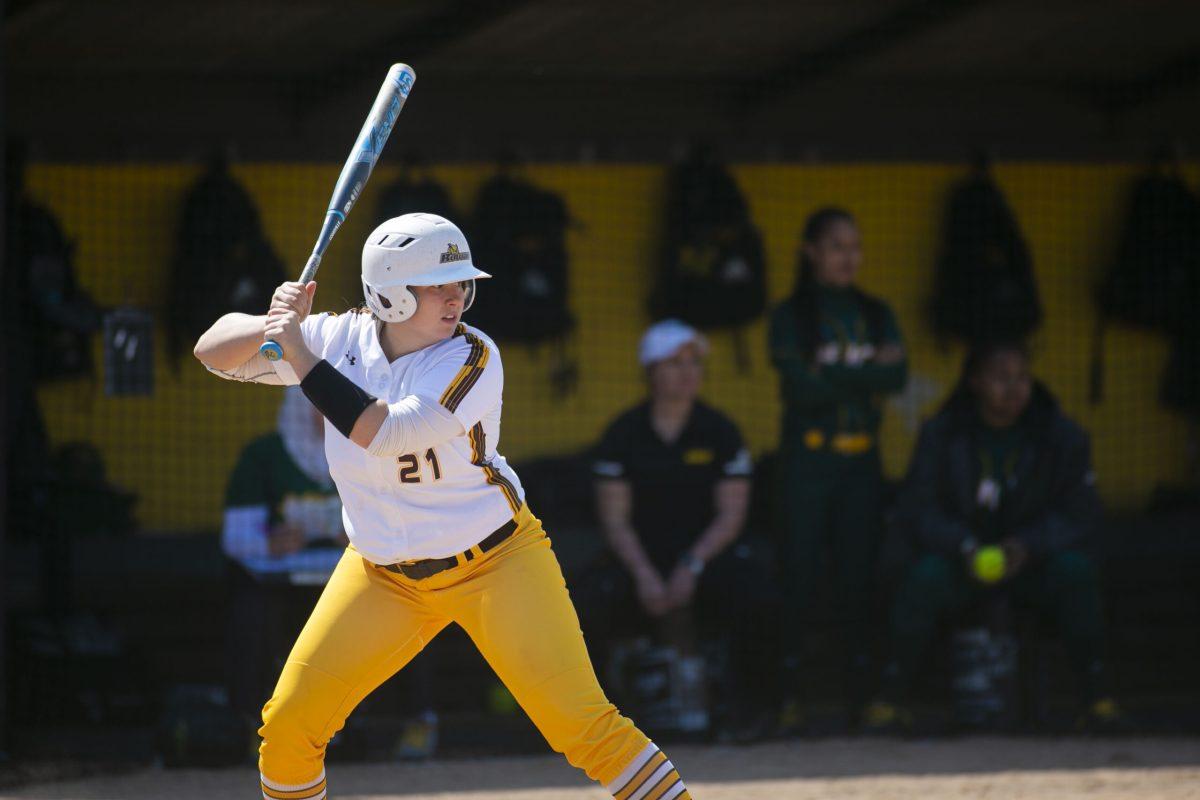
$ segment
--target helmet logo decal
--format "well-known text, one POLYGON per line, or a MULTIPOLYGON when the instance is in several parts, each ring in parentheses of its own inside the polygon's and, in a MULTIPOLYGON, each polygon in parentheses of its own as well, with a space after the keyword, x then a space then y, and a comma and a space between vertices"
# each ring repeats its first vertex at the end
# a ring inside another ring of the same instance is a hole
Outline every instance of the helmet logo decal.
POLYGON ((446 252, 440 255, 439 263, 443 264, 467 260, 471 259, 469 251, 460 252, 459 247, 453 243, 448 243, 446 252))

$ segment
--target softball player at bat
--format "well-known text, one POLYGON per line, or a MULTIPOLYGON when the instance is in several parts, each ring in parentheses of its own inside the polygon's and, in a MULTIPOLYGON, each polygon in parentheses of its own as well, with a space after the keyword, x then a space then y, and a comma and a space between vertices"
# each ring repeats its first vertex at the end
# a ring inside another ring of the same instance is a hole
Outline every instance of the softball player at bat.
POLYGON ((325 417, 327 461, 343 502, 344 527, 351 542, 295 644, 263 714, 259 763, 263 796, 268 800, 319 800, 326 797, 325 746, 363 698, 412 659, 446 624, 460 624, 554 749, 621 800, 673 800, 690 796, 673 765, 657 747, 607 700, 596 679, 561 571, 542 525, 526 506, 519 478, 497 452, 504 376, 498 348, 484 333, 460 322, 474 296, 476 279, 490 277, 474 266, 464 234, 448 220, 431 214, 407 214, 382 223, 366 241, 361 262, 365 307, 345 314, 308 315, 316 284, 287 283, 277 289, 267 316, 224 315, 199 339, 194 353, 211 371, 230 379, 280 385, 297 383, 325 417), (257 353, 265 336, 282 345, 285 361, 269 362, 257 353))

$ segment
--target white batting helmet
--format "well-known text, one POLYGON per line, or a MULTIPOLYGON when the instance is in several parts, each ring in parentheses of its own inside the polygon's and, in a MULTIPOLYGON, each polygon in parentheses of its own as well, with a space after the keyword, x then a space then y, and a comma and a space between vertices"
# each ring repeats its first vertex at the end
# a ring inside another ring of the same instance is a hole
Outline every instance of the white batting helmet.
POLYGON ((408 287, 441 285, 469 281, 464 302, 464 311, 470 307, 475 293, 475 279, 492 277, 474 266, 465 236, 457 226, 440 216, 426 213, 411 213, 387 220, 372 232, 364 245, 362 260, 362 278, 365 300, 371 311, 386 322, 404 322, 416 312, 417 299, 408 287))

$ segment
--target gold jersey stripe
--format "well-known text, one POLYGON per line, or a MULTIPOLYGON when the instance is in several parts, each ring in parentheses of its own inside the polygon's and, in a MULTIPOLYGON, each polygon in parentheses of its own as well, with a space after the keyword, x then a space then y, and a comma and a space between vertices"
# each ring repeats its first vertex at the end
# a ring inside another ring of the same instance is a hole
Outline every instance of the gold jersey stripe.
POLYGON ((485 434, 482 422, 477 422, 470 430, 468 436, 472 452, 472 463, 483 470, 487 482, 500 488, 504 495, 506 500, 515 515, 519 510, 521 503, 515 486, 486 459, 486 447, 485 434))
POLYGON ((455 337, 461 335, 466 337, 471 346, 463 366, 442 394, 439 402, 451 412, 455 411, 463 399, 478 381, 490 358, 490 352, 484 342, 479 337, 467 332, 461 325, 456 331, 455 337))
POLYGON ((483 356, 484 349, 481 342, 469 340, 471 347, 464 364, 441 396, 441 401, 444 405, 448 403, 458 389, 467 378, 483 356))
POLYGON ((472 361, 479 358, 477 344, 481 344, 480 340, 476 337, 468 333, 467 329, 463 323, 459 323, 456 328, 452 338, 464 337, 468 337, 473 349, 469 352, 464 366, 442 395, 443 400, 447 399, 453 389, 469 372, 468 368, 472 365, 472 361))
POLYGON ((446 408, 452 412, 457 409, 461 402, 475 385, 481 377, 491 355, 484 347, 483 354, 477 364, 469 368, 469 372, 463 376, 459 385, 450 398, 446 408))
POLYGON ((483 467, 486 475, 488 483, 498 486, 505 496, 506 500, 510 507, 511 511, 515 514, 520 510, 520 500, 512 483, 497 470, 489 464, 483 467))
POLYGON ((472 452, 472 464, 478 466, 484 466, 485 458, 484 430, 481 422, 477 422, 471 429, 469 435, 469 440, 472 452))

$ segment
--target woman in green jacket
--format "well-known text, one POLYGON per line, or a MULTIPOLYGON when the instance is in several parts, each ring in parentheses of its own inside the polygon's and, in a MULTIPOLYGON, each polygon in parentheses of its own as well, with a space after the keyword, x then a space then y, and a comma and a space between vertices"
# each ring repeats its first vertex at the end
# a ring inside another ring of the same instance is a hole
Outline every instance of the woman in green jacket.
POLYGON ((854 285, 862 259, 861 236, 852 214, 840 208, 824 208, 811 215, 804 226, 795 291, 772 313, 769 335, 772 362, 779 372, 783 406, 782 434, 778 462, 778 501, 782 531, 779 567, 787 596, 782 637, 790 683, 782 724, 792 728, 797 722, 804 622, 821 575, 828 572, 842 637, 847 700, 853 713, 868 693, 868 627, 877 547, 880 535, 882 473, 877 443, 883 396, 901 391, 907 380, 907 360, 900 332, 890 307, 854 285))

